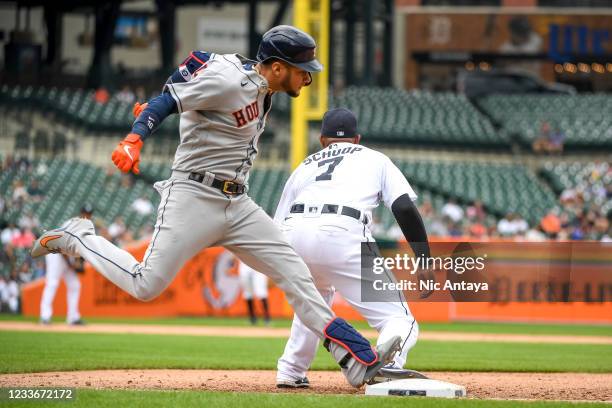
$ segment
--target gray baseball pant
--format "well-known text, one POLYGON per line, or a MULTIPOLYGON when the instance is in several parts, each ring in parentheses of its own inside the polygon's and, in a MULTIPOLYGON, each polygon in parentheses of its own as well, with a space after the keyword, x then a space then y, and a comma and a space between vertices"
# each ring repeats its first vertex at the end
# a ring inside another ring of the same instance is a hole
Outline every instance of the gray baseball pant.
MULTIPOLYGON (((293 249, 269 216, 245 194, 229 198, 216 189, 188 179, 186 173, 175 171, 170 179, 156 183, 155 187, 161 195, 156 224, 151 241, 142 262, 138 262, 131 254, 117 247, 104 238, 96 235, 86 235, 73 243, 81 256, 94 266, 96 270, 129 294, 141 300, 152 300, 168 287, 184 264, 204 248, 214 246, 223 246, 234 253, 249 266, 269 276, 284 292, 288 301, 302 322, 322 339, 325 325, 335 316, 316 288, 307 266, 293 249)), ((331 351, 338 362, 347 352, 334 344, 331 351)))

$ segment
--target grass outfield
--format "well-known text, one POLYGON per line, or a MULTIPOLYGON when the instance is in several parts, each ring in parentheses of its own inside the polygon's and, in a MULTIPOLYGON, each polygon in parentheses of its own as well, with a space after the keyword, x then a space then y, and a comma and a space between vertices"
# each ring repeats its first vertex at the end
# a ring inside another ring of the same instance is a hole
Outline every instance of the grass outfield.
MULTIPOLYGON (((559 335, 577 335, 612 336, 612 325, 585 325, 551 324, 508 323, 453 322, 455 323, 420 323, 421 331, 464 332, 493 333, 559 335)), ((85 318, 86 322, 96 323, 141 324, 172 325, 218 326, 231 326, 246 327, 251 325, 246 318, 193 317, 174 317, 170 318, 85 318)), ((19 321, 38 322, 38 317, 25 317, 17 315, 0 314, 0 321, 19 321)), ((277 319, 272 322, 272 327, 291 327, 291 320, 285 319, 277 319)), ((365 322, 353 322, 357 328, 370 328, 365 322)), ((57 317, 52 320, 58 322, 63 322, 65 318, 57 317)))
MULTIPOLYGON (((263 369, 274 370, 285 345, 285 339, 269 338, 235 338, 165 335, 71 333, 25 332, 0 331, 0 373, 7 373, 99 369, 139 368, 248 369, 263 369)), ((612 371, 612 346, 604 345, 507 343, 479 342, 442 342, 420 341, 409 355, 410 368, 424 371, 580 372, 603 373, 612 371)), ((338 368, 327 352, 320 348, 313 365, 314 370, 333 370, 338 368)))
MULTIPOLYGON (((154 407, 187 407, 207 405, 213 407, 244 407, 248 408, 266 406, 282 408, 313 407, 329 408, 348 407, 368 408, 417 406, 421 408, 450 408, 483 407, 506 408, 514 407, 531 408, 589 408, 610 407, 605 403, 542 402, 477 400, 449 400, 429 398, 405 397, 381 397, 317 395, 249 393, 230 393, 195 391, 111 391, 87 390, 79 389, 76 394, 76 400, 68 406, 73 407, 90 407, 90 406, 115 408, 119 406, 141 407, 145 408, 154 407)), ((17 407, 41 407, 41 402, 13 402, 6 406, 17 407)))

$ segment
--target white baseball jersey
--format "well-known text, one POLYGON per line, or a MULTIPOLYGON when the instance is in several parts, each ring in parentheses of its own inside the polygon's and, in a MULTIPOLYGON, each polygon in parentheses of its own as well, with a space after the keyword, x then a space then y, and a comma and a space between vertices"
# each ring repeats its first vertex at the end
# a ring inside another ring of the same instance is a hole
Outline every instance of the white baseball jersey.
POLYGON ((180 143, 176 152, 172 170, 202 173, 206 171, 213 173, 222 179, 245 183, 248 173, 258 152, 257 147, 258 139, 264 129, 266 117, 271 105, 267 82, 253 67, 254 62, 235 54, 211 54, 209 59, 192 75, 187 72, 183 77, 188 81, 168 84, 166 86, 176 103, 180 114, 180 143))
POLYGON ((418 197, 404 176, 388 157, 382 153, 363 146, 346 142, 333 144, 307 157, 292 174, 286 184, 274 218, 280 224, 289 214, 291 205, 296 203, 307 204, 322 204, 347 205, 365 212, 371 221, 371 211, 382 201, 388 209, 398 197, 407 193, 413 201, 418 197))

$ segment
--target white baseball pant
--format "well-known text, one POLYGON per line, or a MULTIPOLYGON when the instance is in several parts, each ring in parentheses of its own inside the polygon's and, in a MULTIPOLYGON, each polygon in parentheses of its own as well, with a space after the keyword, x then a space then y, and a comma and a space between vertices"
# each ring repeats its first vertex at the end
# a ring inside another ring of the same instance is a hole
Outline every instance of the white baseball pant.
POLYGON ((53 314, 53 301, 61 279, 63 278, 66 285, 67 299, 67 315, 66 319, 67 323, 71 323, 80 319, 80 315, 78 306, 81 286, 77 273, 70 266, 62 254, 49 254, 45 256, 46 266, 46 272, 45 285, 40 305, 40 318, 43 320, 50 320, 53 314))
POLYGON ((249 300, 254 298, 263 299, 268 297, 268 278, 263 274, 255 270, 244 263, 240 261, 239 266, 239 275, 244 299, 249 300))
MULTIPOLYGON (((379 332, 378 345, 398 334, 402 339, 402 348, 395 358, 394 367, 404 367, 408 352, 416 343, 419 330, 418 325, 406 302, 362 302, 361 297, 361 242, 374 242, 369 229, 361 222, 348 216, 324 214, 312 217, 301 214, 290 214, 289 219, 284 222, 281 228, 298 254, 303 258, 311 272, 316 286, 327 303, 331 305, 335 291, 339 292, 350 305, 354 308, 367 320, 368 324, 379 332)), ((277 365, 277 380, 290 380, 304 377, 316 353, 319 338, 305 326, 298 316, 294 316, 290 337, 286 345, 285 350, 277 365)))

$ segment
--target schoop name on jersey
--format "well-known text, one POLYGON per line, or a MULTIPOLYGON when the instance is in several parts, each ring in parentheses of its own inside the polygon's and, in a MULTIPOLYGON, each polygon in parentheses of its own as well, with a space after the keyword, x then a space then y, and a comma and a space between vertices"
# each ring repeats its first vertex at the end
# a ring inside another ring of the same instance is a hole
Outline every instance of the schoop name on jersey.
POLYGON ((363 150, 362 147, 356 146, 347 146, 349 147, 337 148, 331 148, 327 150, 325 149, 313 154, 305 159, 303 163, 307 165, 313 162, 317 162, 320 160, 326 159, 339 156, 343 156, 347 154, 352 154, 359 151, 363 150))

